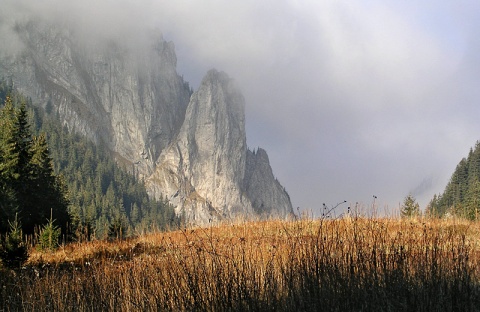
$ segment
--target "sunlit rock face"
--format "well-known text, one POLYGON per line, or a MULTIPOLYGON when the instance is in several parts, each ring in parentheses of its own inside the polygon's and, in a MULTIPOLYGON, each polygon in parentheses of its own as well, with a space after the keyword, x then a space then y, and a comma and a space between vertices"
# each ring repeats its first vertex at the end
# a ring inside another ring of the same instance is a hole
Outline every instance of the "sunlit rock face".
POLYGON ((271 216, 284 217, 292 213, 291 201, 284 189, 274 177, 265 151, 261 149, 254 153, 246 148, 244 99, 227 74, 213 70, 208 72, 198 90, 193 93, 188 84, 176 72, 176 59, 173 43, 164 41, 158 33, 148 34, 133 42, 125 42, 119 39, 87 37, 67 27, 35 21, 16 25, 12 31, 21 43, 16 53, 0 53, 0 77, 11 80, 17 88, 52 115, 56 116, 69 128, 90 138, 99 144, 103 144, 111 151, 118 161, 145 180, 152 196, 166 196, 176 208, 177 213, 185 216, 190 223, 201 224, 217 220, 271 216))
POLYGON ((173 43, 165 42, 161 36, 151 36, 143 41, 139 41, 137 46, 130 45, 117 41, 80 38, 73 30, 38 22, 31 22, 16 26, 16 32, 21 39, 24 47, 15 57, 4 57, 1 63, 2 77, 12 79, 16 87, 62 120, 70 129, 87 136, 96 142, 104 144, 123 162, 135 164, 135 170, 145 177, 153 171, 154 161, 177 134, 184 119, 185 112, 191 93, 190 88, 176 72, 176 59, 173 43))

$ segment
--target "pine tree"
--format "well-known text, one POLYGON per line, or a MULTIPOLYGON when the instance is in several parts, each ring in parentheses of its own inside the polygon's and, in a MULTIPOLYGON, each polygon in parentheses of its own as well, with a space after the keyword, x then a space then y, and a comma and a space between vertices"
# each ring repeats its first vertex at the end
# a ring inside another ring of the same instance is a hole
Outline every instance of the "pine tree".
POLYGON ((38 247, 41 251, 54 251, 58 248, 59 244, 59 239, 61 234, 61 230, 54 224, 55 220, 51 216, 46 225, 45 224, 40 232, 38 239, 39 242, 38 247))
POLYGON ((9 233, 6 234, 4 239, 1 243, 0 250, 0 258, 5 266, 12 268, 19 268, 28 258, 28 252, 26 247, 23 241, 23 236, 21 226, 18 220, 17 215, 13 221, 14 222, 9 222, 10 229, 9 233))
POLYGON ((126 222, 124 217, 120 216, 118 216, 113 219, 109 226, 108 231, 108 237, 112 239, 122 239, 126 237, 127 235, 127 222, 126 222))
POLYGON ((441 199, 441 196, 439 196, 436 194, 435 193, 432 199, 427 206, 426 211, 426 216, 431 217, 438 217, 439 215, 439 203, 441 199))
POLYGON ((32 155, 32 135, 30 127, 28 123, 28 119, 25 101, 22 101, 19 108, 15 110, 12 130, 7 139, 12 147, 8 156, 11 158, 14 165, 11 169, 13 174, 11 182, 15 192, 19 215, 25 234, 32 234, 35 226, 39 219, 38 209, 36 209, 36 201, 32 195, 32 191, 35 191, 35 183, 33 178, 32 180, 33 168, 31 163, 32 155))
MULTIPOLYGON (((18 96, 20 104, 17 109, 11 97, 7 97, 5 105, 0 114, 0 174, 1 178, 0 191, 4 202, 2 207, 4 220, 12 220, 12 216, 18 214, 22 224, 22 229, 25 234, 33 234, 36 226, 40 226, 42 221, 46 219, 52 209, 57 220, 65 224, 69 222, 68 207, 65 188, 61 181, 53 173, 52 160, 49 155, 45 136, 34 137, 28 121, 29 117, 26 106, 26 100, 18 96)), ((3 221, 1 231, 5 233, 5 221, 3 221)))
POLYGON ((401 208, 401 216, 404 217, 412 217, 419 216, 420 214, 419 204, 416 201, 416 200, 413 195, 410 194, 405 197, 403 204, 401 208))
POLYGON ((14 183, 19 177, 15 170, 17 166, 18 159, 15 147, 15 142, 11 139, 14 126, 15 115, 15 111, 11 97, 7 96, 5 101, 5 105, 0 114, 0 219, 0 233, 4 233, 8 231, 9 227, 9 221, 15 217, 18 211, 18 206, 14 183))
POLYGON ((469 182, 468 187, 465 198, 464 205, 465 208, 464 213, 464 217, 465 217, 471 220, 477 220, 480 206, 480 181, 478 177, 473 177, 469 182))
POLYGON ((32 195, 36 203, 39 215, 38 217, 45 219, 50 212, 61 226, 62 232, 66 233, 67 229, 66 227, 70 219, 67 209, 69 203, 66 197, 67 191, 61 178, 54 175, 52 161, 49 152, 45 134, 41 134, 37 137, 35 137, 32 149, 32 157, 31 162, 33 169, 31 177, 32 181, 32 186, 35 190, 32 195))

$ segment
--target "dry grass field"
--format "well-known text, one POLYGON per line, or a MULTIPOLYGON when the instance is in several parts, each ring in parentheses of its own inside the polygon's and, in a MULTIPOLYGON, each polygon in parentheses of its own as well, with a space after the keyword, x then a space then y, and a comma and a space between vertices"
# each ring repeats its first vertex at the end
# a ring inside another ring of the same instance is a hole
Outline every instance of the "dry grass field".
POLYGON ((224 225, 152 234, 121 241, 97 241, 65 245, 54 253, 42 253, 32 250, 28 263, 21 269, 14 271, 0 268, 0 311, 281 311, 480 311, 480 223, 466 221, 418 219, 358 219, 278 221, 271 221, 224 225))

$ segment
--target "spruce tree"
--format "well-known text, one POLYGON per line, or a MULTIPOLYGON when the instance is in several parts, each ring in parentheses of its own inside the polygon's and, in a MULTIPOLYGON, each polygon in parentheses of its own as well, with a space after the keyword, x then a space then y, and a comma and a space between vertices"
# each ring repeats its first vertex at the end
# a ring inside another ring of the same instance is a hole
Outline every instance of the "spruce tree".
POLYGON ((23 236, 21 226, 16 215, 13 222, 9 222, 10 230, 5 236, 1 242, 0 249, 0 258, 5 266, 12 268, 19 268, 28 258, 28 252, 26 247, 23 241, 23 236))
POLYGON ((7 96, 5 101, 5 105, 0 114, 0 219, 0 233, 4 233, 8 231, 9 227, 9 223, 16 215, 18 211, 17 195, 14 187, 15 182, 18 178, 18 173, 15 172, 18 160, 15 141, 12 140, 12 134, 14 126, 15 115, 15 111, 11 97, 7 96))
POLYGON ((52 161, 48 148, 45 134, 41 134, 35 138, 32 150, 32 157, 31 161, 33 169, 32 178, 33 186, 35 190, 32 195, 37 204, 36 206, 40 214, 39 218, 45 219, 51 213, 53 217, 61 226, 62 232, 66 232, 67 223, 71 220, 67 210, 68 202, 66 195, 67 191, 61 178, 54 175, 52 161))
POLYGON ((420 214, 419 204, 416 201, 416 200, 413 195, 410 194, 405 197, 401 210, 401 216, 404 217, 412 217, 419 216, 420 214))
POLYGON ((39 243, 38 244, 38 248, 42 251, 54 251, 58 248, 59 244, 59 240, 61 233, 61 229, 54 225, 55 220, 51 216, 47 223, 43 227, 40 232, 38 239, 39 243))
POLYGON ((19 215, 25 234, 32 234, 37 221, 45 219, 39 219, 38 210, 36 206, 37 203, 32 192, 36 192, 35 183, 33 177, 33 167, 31 162, 32 156, 32 135, 28 119, 25 101, 22 101, 19 108, 15 112, 13 123, 13 127, 9 137, 10 144, 13 146, 10 157, 14 159, 13 174, 12 184, 16 194, 15 194, 18 205, 19 215))
POLYGON ((26 106, 26 100, 17 95, 21 105, 17 108, 11 97, 6 97, 5 106, 0 114, 0 175, 2 179, 0 190, 3 201, 1 205, 5 206, 2 215, 3 220, 1 231, 5 233, 5 223, 18 213, 22 225, 22 229, 25 234, 33 234, 36 226, 40 226, 50 214, 50 210, 53 209, 55 218, 62 224, 62 229, 66 229, 66 225, 69 221, 68 208, 65 188, 59 179, 53 173, 52 159, 50 158, 45 136, 34 137, 28 120, 29 118, 26 106))

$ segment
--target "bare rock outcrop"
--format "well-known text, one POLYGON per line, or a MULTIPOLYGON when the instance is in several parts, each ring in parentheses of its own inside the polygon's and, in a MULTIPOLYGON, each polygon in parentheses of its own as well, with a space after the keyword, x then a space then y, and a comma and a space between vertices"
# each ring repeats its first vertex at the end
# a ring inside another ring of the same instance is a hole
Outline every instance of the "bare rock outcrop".
POLYGON ((50 114, 56 116, 69 128, 90 138, 99 144, 103 144, 110 150, 117 160, 146 181, 150 194, 155 197, 166 196, 176 208, 176 213, 184 215, 190 222, 200 224, 215 220, 255 217, 259 215, 283 217, 292 212, 292 207, 287 193, 274 177, 265 150, 259 149, 254 153, 247 149, 245 127, 244 99, 226 73, 210 70, 195 93, 176 71, 176 57, 173 43, 164 41, 161 35, 153 32, 143 36, 133 44, 114 38, 86 38, 65 25, 54 25, 47 22, 31 21, 26 23, 17 23, 12 29, 22 47, 15 53, 0 53, 0 78, 11 80, 15 86, 50 114))
POLYGON ((97 38, 85 39, 67 27, 37 21, 17 25, 15 31, 25 48, 12 56, 3 57, 0 61, 0 77, 12 80, 15 86, 37 103, 58 116, 63 123, 72 130, 87 136, 98 143, 104 144, 115 153, 117 159, 125 164, 135 164, 136 172, 145 177, 152 172, 155 159, 177 134, 184 119, 184 115, 191 93, 189 86, 176 72, 176 59, 173 43, 164 41, 160 34, 149 34, 147 39, 135 46, 116 40, 101 41, 97 38))

